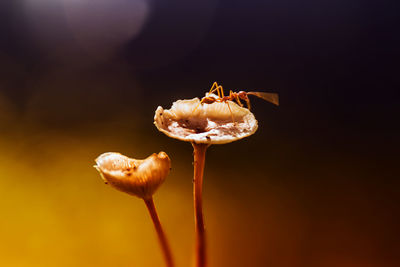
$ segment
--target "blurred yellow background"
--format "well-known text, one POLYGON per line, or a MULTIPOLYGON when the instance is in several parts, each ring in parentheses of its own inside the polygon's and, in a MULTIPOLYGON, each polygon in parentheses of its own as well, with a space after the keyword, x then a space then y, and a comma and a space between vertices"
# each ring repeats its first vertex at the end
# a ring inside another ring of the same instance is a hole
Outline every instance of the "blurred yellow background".
MULTIPOLYGON (((0 231, 1 266, 164 266, 152 223, 142 200, 117 191, 104 184, 93 167, 95 157, 106 151, 117 151, 136 158, 144 158, 153 152, 166 151, 172 159, 172 170, 165 183, 154 196, 160 217, 171 243, 178 266, 189 266, 192 261, 194 234, 192 202, 192 153, 190 144, 171 139, 157 132, 150 119, 142 127, 149 130, 138 130, 134 127, 135 121, 121 117, 105 123, 82 126, 78 129, 60 131, 31 127, 20 127, 17 123, 9 124, 10 133, 1 134, 0 187, 2 217, 0 231)), ((207 156, 204 190, 205 213, 210 266, 395 266, 395 259, 384 258, 392 252, 391 229, 396 229, 390 213, 391 204, 374 193, 378 188, 372 182, 347 179, 347 175, 359 175, 356 161, 348 166, 345 159, 334 161, 335 157, 314 150, 315 158, 294 162, 305 148, 295 143, 277 147, 273 143, 283 144, 278 140, 263 141, 264 122, 260 122, 260 131, 253 136, 235 143, 210 147, 207 156)))

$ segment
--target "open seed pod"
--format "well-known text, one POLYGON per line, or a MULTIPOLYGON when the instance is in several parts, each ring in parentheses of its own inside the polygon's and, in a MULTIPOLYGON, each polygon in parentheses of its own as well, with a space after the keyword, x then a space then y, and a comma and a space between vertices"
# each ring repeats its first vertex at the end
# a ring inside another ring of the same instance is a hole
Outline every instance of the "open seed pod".
MULTIPOLYGON (((177 100, 169 110, 164 110, 160 105, 156 110, 154 119, 154 123, 159 130, 168 136, 177 139, 194 143, 215 144, 223 144, 235 141, 251 135, 257 130, 258 126, 257 121, 254 116, 247 108, 241 107, 233 101, 219 102, 215 102, 210 104, 200 103, 200 98, 195 98, 188 100, 177 100)), ((218 97, 212 94, 206 94, 210 96, 218 97)))
POLYGON ((150 199, 159 186, 163 183, 169 172, 171 167, 171 163, 168 156, 165 152, 155 153, 143 160, 138 160, 127 157, 119 153, 110 152, 100 155, 96 160, 96 165, 94 166, 100 173, 105 182, 117 189, 124 192, 144 199, 150 199))

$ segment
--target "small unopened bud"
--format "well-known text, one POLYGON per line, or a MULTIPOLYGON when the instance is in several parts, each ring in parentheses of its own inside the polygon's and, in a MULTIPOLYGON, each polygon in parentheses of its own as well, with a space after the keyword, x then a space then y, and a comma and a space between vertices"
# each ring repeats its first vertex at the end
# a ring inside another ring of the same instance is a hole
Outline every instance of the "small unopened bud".
POLYGON ((155 153, 143 160, 138 160, 127 157, 119 153, 110 152, 100 155, 96 160, 96 165, 94 166, 100 173, 105 182, 117 189, 126 193, 145 199, 150 199, 157 189, 164 181, 170 171, 171 165, 169 157, 165 152, 155 153))

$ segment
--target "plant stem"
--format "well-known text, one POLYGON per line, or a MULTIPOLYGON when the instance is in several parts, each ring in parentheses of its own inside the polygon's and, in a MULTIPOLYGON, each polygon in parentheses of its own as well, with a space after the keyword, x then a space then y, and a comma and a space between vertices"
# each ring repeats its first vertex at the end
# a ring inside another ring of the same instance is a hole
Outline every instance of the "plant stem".
POLYGON ((161 247, 165 259, 166 265, 168 267, 173 267, 174 265, 173 259, 169 245, 167 239, 160 222, 154 203, 153 199, 152 197, 148 199, 144 199, 144 201, 147 207, 154 225, 156 230, 161 247))
POLYGON ((209 145, 207 144, 200 144, 192 143, 194 150, 194 178, 193 182, 194 184, 193 189, 195 218, 196 240, 196 267, 205 267, 207 262, 206 259, 206 248, 205 231, 203 214, 202 205, 202 188, 204 167, 205 163, 205 159, 206 151, 209 145))

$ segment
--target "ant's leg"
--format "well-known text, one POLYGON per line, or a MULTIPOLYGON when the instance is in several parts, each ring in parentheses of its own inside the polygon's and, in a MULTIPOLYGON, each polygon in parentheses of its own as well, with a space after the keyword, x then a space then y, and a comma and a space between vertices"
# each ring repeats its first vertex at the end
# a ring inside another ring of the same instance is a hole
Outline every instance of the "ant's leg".
POLYGON ((193 110, 192 113, 193 114, 202 103, 203 105, 203 102, 204 98, 202 99, 201 100, 193 110))
POLYGON ((214 93, 216 90, 219 98, 220 96, 220 86, 218 86, 216 87, 211 90, 210 90, 209 94, 214 93))
POLYGON ((216 88, 215 88, 217 91, 218 97, 220 98, 224 96, 223 91, 223 89, 221 85, 220 85, 216 88))
POLYGON ((217 89, 217 93, 219 98, 221 98, 221 94, 222 96, 221 91, 222 86, 220 84, 217 89))
POLYGON ((250 100, 247 98, 245 99, 247 106, 248 110, 251 110, 250 100))
POLYGON ((216 82, 214 82, 209 92, 210 93, 212 93, 215 89, 216 88, 218 87, 218 83, 216 82))
POLYGON ((220 84, 219 87, 218 85, 215 89, 214 87, 212 91, 211 89, 209 93, 213 93, 216 89, 217 91, 217 93, 219 98, 224 97, 224 93, 223 88, 220 84))
POLYGON ((197 106, 193 109, 192 114, 195 112, 200 105, 201 104, 203 103, 200 101, 197 106))
POLYGON ((220 86, 221 96, 224 97, 224 93, 223 88, 220 84, 219 88, 220 86))
POLYGON ((233 114, 231 109, 229 105, 229 102, 226 102, 227 105, 230 112, 231 116, 233 122, 236 123, 233 117, 233 114))
POLYGON ((243 105, 240 100, 240 99, 237 94, 235 96, 234 94, 231 89, 230 94, 230 98, 235 99, 242 108, 243 106, 243 105))
POLYGON ((236 94, 236 100, 239 104, 242 108, 243 106, 243 105, 240 100, 240 99, 236 94))

